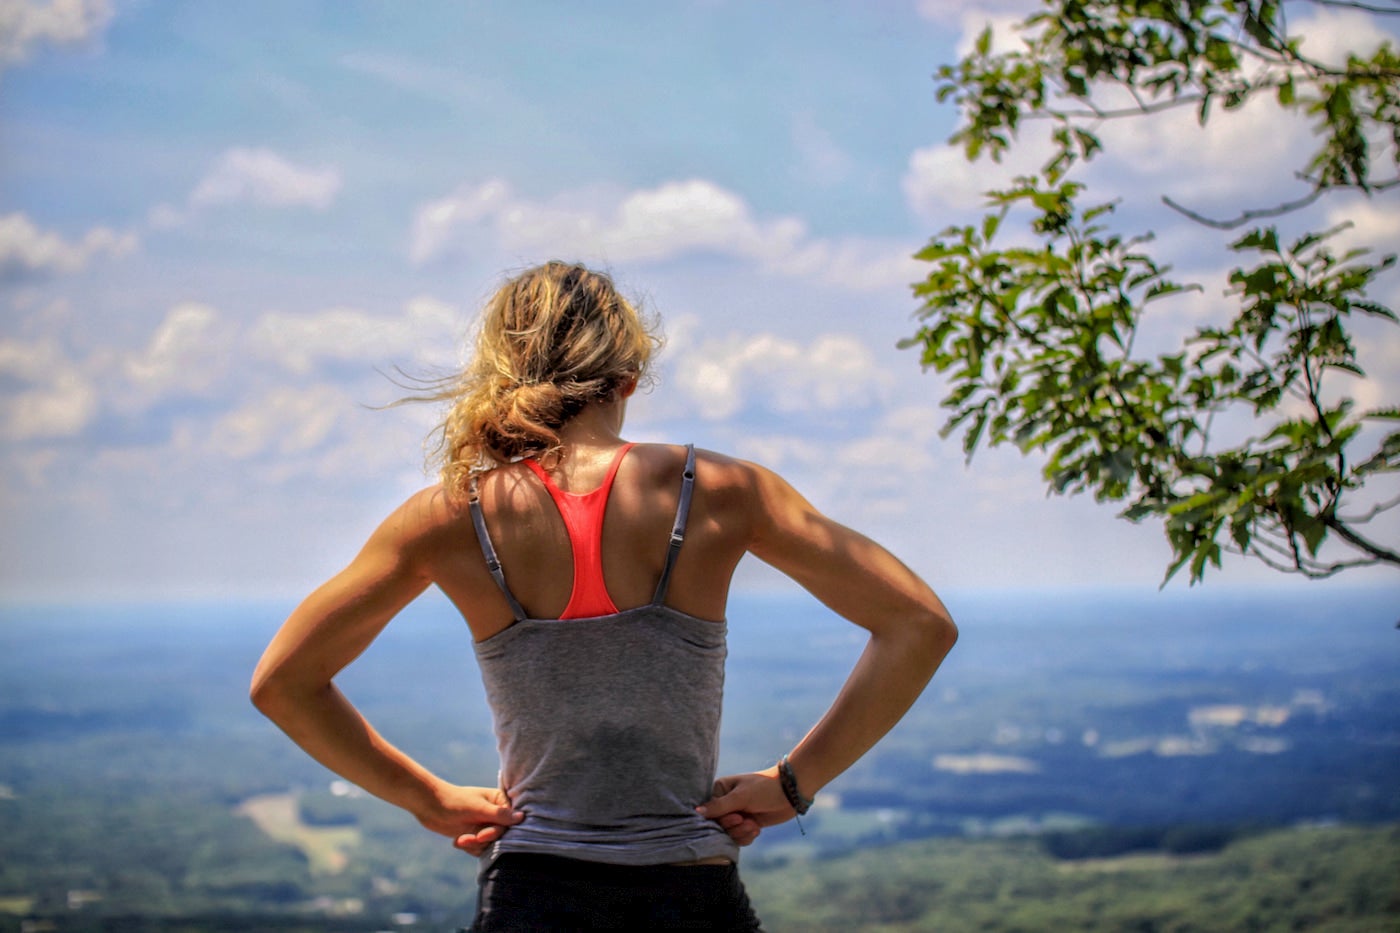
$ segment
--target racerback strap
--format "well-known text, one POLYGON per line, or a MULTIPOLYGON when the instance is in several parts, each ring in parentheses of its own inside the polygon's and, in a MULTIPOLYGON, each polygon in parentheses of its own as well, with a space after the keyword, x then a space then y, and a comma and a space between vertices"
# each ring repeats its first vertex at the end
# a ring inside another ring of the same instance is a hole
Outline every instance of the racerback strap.
POLYGON ((469 506, 472 520, 488 570, 510 605, 515 621, 520 621, 526 618, 525 612, 510 590, 505 580, 503 570, 490 537, 479 501, 478 484, 478 477, 474 475, 470 479, 469 494, 469 506))
POLYGON ((681 491, 664 568, 652 601, 653 605, 661 605, 666 598, 670 577, 684 540, 695 479, 695 452, 693 444, 686 444, 687 453, 681 491))

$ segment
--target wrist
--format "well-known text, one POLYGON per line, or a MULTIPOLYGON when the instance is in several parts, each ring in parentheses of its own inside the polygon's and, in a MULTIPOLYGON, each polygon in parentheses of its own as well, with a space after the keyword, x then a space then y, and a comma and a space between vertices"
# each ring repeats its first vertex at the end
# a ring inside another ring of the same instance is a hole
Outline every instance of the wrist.
POLYGON ((402 801, 398 804, 419 819, 432 818, 441 814, 449 807, 448 794, 450 786, 447 782, 428 776, 416 775, 401 786, 402 801))
POLYGON ((787 755, 783 755, 777 764, 777 768, 780 785, 789 804, 798 815, 802 815, 808 812, 814 802, 815 791, 811 792, 814 796, 807 796, 803 794, 802 787, 787 755))

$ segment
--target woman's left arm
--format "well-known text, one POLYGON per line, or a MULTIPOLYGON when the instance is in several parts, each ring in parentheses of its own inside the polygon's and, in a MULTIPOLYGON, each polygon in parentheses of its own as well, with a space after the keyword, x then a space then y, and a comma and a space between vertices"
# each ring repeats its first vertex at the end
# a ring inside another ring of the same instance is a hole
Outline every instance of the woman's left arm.
POLYGON ((371 793, 410 812, 428 829, 453 838, 455 846, 476 855, 521 818, 498 788, 456 786, 440 778, 382 737, 334 685, 333 678, 362 652, 397 613, 425 590, 431 581, 424 560, 416 554, 434 493, 429 489, 408 500, 377 529, 351 564, 298 605, 271 641, 254 672, 250 691, 253 704, 317 761, 371 793))

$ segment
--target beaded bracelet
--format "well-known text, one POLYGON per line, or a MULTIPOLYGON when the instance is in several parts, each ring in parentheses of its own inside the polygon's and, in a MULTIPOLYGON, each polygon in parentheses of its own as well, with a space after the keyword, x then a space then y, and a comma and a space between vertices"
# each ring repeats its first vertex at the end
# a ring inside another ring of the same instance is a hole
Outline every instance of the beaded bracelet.
POLYGON ((800 832, 805 836, 805 830, 802 826, 800 816, 807 813, 813 804, 815 800, 802 797, 799 791, 796 779, 788 759, 788 755, 783 755, 778 763, 780 785, 787 800, 794 810, 797 816, 797 822, 800 832))

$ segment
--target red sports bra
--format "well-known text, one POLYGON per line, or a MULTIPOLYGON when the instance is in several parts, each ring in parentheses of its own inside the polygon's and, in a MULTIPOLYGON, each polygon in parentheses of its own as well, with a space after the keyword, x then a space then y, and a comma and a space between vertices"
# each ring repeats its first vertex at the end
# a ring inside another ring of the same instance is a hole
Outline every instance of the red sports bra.
POLYGON ((569 536, 573 559, 573 584, 570 599, 560 619, 577 619, 615 614, 619 611, 607 592, 602 565, 602 527, 608 499, 620 462, 634 444, 626 443, 618 450, 600 486, 588 493, 578 494, 563 491, 554 483, 546 471, 533 459, 524 461, 542 480, 559 510, 569 536))

